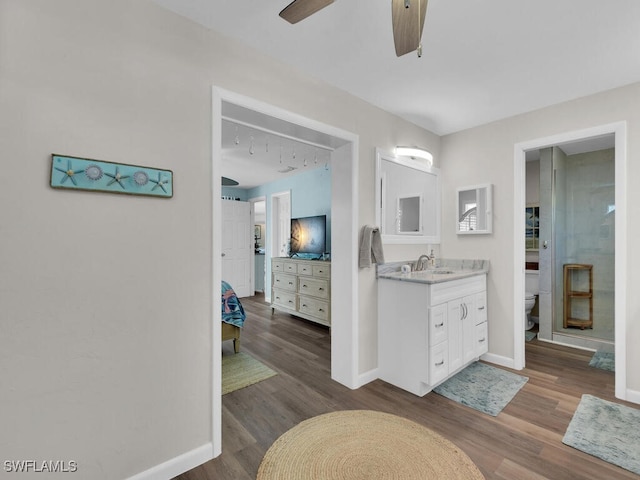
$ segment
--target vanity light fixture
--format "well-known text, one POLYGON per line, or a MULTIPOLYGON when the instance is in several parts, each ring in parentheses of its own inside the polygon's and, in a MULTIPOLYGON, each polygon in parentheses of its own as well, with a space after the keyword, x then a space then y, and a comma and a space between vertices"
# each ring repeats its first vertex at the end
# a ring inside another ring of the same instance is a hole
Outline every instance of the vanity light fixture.
POLYGON ((395 149, 395 155, 398 156, 410 157, 410 158, 414 159, 418 158, 426 160, 431 167, 433 164, 433 155, 426 150, 419 147, 415 147, 397 146, 395 149))

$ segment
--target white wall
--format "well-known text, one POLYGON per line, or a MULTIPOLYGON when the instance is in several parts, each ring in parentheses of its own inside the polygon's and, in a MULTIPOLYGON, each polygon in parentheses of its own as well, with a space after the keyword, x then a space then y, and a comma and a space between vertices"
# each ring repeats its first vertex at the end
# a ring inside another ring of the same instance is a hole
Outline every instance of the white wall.
MULTIPOLYGON (((619 121, 626 121, 628 130, 627 201, 630 207, 626 215, 628 227, 627 244, 634 245, 640 231, 640 225, 634 221, 635 207, 640 200, 640 190, 631 188, 640 177, 640 163, 636 161, 640 145, 640 83, 583 98, 443 137, 442 141, 443 209, 443 254, 448 257, 465 256, 490 258, 491 270, 488 277, 488 300, 490 320, 490 353, 513 358, 513 265, 514 253, 513 248, 514 144, 619 121), (455 236, 453 199, 456 187, 480 182, 494 183, 494 234, 486 236, 455 236)), ((634 347, 640 343, 640 325, 636 320, 640 311, 640 297, 629 294, 626 313, 628 319, 626 361, 629 366, 640 364, 640 350, 634 347)), ((640 259, 636 248, 628 250, 627 287, 629 292, 637 291, 640 286, 640 259)), ((640 369, 628 368, 627 373, 627 386, 637 394, 640 390, 640 369)))
MULTIPOLYGON (((216 85, 359 135, 359 225, 374 222, 374 147, 389 150, 397 144, 418 144, 431 150, 438 159, 440 138, 255 52, 223 38, 143 0, 0 0, 0 150, 2 154, 0 201, 0 385, 0 450, 4 460, 53 459, 77 461, 81 479, 125 478, 211 442, 212 308, 218 308, 218 287, 212 285, 211 86, 216 85), (171 200, 50 189, 48 175, 52 153, 171 169, 174 173, 175 195, 171 200)), ((366 372, 376 367, 376 298, 374 269, 359 272, 360 342, 358 372, 366 372)), ((425 249, 390 250, 388 259, 415 257, 425 249)))

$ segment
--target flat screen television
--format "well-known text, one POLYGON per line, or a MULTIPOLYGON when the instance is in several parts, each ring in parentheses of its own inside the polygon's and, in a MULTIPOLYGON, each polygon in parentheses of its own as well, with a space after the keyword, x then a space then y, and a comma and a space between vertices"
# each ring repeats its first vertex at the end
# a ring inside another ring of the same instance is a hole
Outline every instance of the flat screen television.
POLYGON ((326 253, 326 215, 315 216, 291 219, 290 255, 303 254, 316 254, 321 255, 326 253))

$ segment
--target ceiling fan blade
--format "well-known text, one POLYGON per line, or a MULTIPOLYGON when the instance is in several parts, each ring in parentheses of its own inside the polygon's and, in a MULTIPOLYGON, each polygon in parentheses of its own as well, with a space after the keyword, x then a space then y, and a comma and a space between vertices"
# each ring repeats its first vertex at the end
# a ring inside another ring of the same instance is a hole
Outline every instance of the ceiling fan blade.
POLYGON ((396 53, 398 57, 410 52, 415 51, 419 45, 423 30, 428 0, 392 0, 392 20, 394 40, 396 53), (418 21, 417 11, 419 5, 420 9, 420 16, 418 21), (408 3, 409 7, 405 7, 408 3))
POLYGON ((294 0, 278 14, 278 15, 293 25, 334 2, 334 0, 294 0))

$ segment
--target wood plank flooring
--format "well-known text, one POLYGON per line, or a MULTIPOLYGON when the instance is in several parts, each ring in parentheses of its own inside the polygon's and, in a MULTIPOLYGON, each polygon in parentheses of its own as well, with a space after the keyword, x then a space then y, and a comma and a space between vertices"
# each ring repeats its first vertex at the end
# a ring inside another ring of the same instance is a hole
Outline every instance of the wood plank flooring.
MULTIPOLYGON (((488 480, 639 479, 637 475, 562 444, 563 436, 583 393, 622 403, 614 397, 614 373, 587 366, 593 353, 549 344, 534 340, 526 344, 526 369, 515 373, 528 376, 529 380, 508 406, 495 418, 458 404, 432 392, 421 398, 378 380, 352 391, 330 379, 330 336, 327 328, 278 312, 274 316, 262 296, 241 299, 248 316, 242 335, 241 350, 249 353, 278 372, 278 376, 223 396, 223 452, 221 456, 176 478, 180 480, 232 480, 255 479, 259 465, 266 451, 279 436, 305 419, 331 411, 351 409, 370 409, 400 415, 428 427, 452 441, 468 454, 488 480)), ((223 354, 233 354, 232 342, 224 342, 223 354)))

